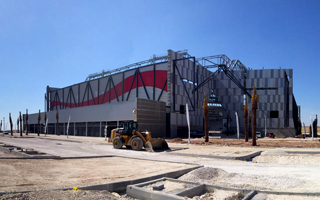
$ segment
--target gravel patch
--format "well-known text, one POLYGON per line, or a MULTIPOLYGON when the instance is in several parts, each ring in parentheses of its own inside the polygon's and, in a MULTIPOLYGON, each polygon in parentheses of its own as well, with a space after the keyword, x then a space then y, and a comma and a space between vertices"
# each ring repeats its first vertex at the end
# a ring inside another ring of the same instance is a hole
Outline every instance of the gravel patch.
POLYGON ((199 182, 208 184, 221 186, 231 188, 242 189, 259 190, 278 191, 297 192, 302 190, 304 187, 303 192, 308 192, 315 191, 315 188, 320 188, 319 184, 315 182, 310 181, 306 181, 295 178, 291 178, 286 176, 277 176, 269 175, 271 176, 261 175, 251 175, 239 173, 229 173, 221 169, 215 168, 203 167, 205 168, 200 168, 186 174, 179 178, 179 179, 188 181, 199 182))
POLYGON ((320 154, 304 154, 290 153, 279 150, 272 150, 261 153, 261 155, 254 158, 252 162, 257 163, 274 163, 286 165, 289 164, 311 165, 320 165, 320 154))
POLYGON ((320 200, 320 197, 312 196, 303 196, 295 195, 296 196, 289 195, 279 195, 269 194, 259 193, 253 197, 252 200, 289 200, 287 199, 294 200, 320 200))
POLYGON ((220 190, 215 190, 215 191, 210 193, 206 193, 200 196, 196 196, 191 199, 194 200, 213 200, 211 199, 218 200, 240 200, 245 196, 241 193, 236 192, 232 191, 220 190))

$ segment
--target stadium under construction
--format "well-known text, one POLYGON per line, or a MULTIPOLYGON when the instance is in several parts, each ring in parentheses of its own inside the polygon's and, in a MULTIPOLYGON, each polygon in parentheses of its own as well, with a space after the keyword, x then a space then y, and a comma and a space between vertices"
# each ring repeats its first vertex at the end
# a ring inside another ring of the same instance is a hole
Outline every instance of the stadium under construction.
MULTIPOLYGON (((209 131, 224 132, 228 130, 235 133, 237 128, 235 117, 236 111, 239 117, 240 132, 244 133, 243 105, 247 97, 248 105, 251 109, 251 96, 255 84, 259 97, 257 115, 257 131, 264 133, 265 129, 278 137, 285 136, 294 136, 298 130, 300 114, 300 110, 296 103, 293 93, 293 69, 252 69, 245 66, 238 60, 229 59, 226 55, 217 55, 197 58, 188 54, 187 50, 179 51, 168 50, 165 55, 155 55, 150 59, 109 71, 105 71, 89 75, 84 82, 62 88, 46 87, 45 104, 46 112, 41 112, 41 133, 44 128, 44 116, 47 112, 48 123, 47 128, 48 134, 55 134, 57 127, 60 134, 66 134, 68 120, 69 122, 68 135, 104 137, 105 126, 109 136, 110 130, 116 127, 121 127, 124 122, 131 121, 137 121, 139 125, 139 130, 146 130, 151 131, 154 137, 182 137, 187 136, 186 103, 188 104, 191 130, 203 131, 204 127, 204 120, 202 107, 204 94, 209 96, 209 131), (58 126, 56 126, 57 114, 59 112, 58 126)), ((29 132, 38 132, 38 113, 29 114, 28 127, 29 132)))

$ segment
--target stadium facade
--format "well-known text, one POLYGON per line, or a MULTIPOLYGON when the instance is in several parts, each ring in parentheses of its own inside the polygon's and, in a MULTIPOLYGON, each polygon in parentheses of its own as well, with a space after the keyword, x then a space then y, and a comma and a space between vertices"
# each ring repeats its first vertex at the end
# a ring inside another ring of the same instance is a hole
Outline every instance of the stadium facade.
MULTIPOLYGON (((67 124, 70 117, 68 135, 91 136, 97 136, 104 137, 104 130, 107 125, 108 136, 112 128, 119 127, 126 121, 137 121, 139 125, 139 130, 147 130, 152 132, 154 137, 182 137, 187 135, 186 103, 189 109, 191 130, 204 130, 203 112, 202 108, 204 94, 208 94, 209 100, 210 130, 219 131, 229 130, 235 133, 236 129, 235 111, 239 115, 240 133, 244 132, 243 106, 246 97, 248 101, 248 105, 251 109, 251 95, 255 84, 259 98, 257 116, 257 130, 263 132, 267 127, 267 132, 271 132, 278 136, 294 136, 298 130, 299 112, 293 93, 293 69, 265 69, 255 70, 247 68, 238 60, 231 60, 226 55, 221 55, 196 58, 188 54, 187 50, 177 51, 168 50, 167 54, 158 56, 154 55, 151 59, 143 61, 113 70, 89 75, 84 82, 61 88, 47 87, 45 102, 45 106, 48 119, 48 133, 53 135, 56 131, 56 121, 57 111, 59 115, 58 124, 59 134, 66 134, 67 124)), ((38 125, 38 113, 29 114, 28 131, 37 133, 38 125)), ((44 128, 44 111, 41 115, 41 132, 44 128)))

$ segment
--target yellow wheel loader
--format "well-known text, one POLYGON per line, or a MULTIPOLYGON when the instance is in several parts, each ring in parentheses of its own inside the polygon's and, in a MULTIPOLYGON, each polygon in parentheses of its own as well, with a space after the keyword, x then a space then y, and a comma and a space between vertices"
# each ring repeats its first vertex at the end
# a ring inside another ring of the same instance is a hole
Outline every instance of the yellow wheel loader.
POLYGON ((125 146, 130 149, 136 150, 138 151, 142 149, 143 147, 149 152, 153 152, 156 150, 162 150, 169 149, 167 142, 163 139, 159 138, 154 140, 151 136, 151 132, 145 131, 147 132, 141 132, 137 130, 138 126, 137 122, 128 122, 126 123, 125 123, 123 128, 119 128, 111 130, 111 136, 108 140, 108 142, 112 142, 115 149, 119 149, 125 146))

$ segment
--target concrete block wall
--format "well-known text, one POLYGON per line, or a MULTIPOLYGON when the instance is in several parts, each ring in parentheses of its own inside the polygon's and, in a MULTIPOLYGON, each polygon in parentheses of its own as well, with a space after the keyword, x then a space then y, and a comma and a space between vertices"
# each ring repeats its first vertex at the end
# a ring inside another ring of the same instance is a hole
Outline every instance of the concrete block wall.
MULTIPOLYGON (((264 132, 265 122, 265 117, 266 119, 267 132, 272 132, 276 134, 276 136, 294 136, 295 134, 293 121, 292 106, 293 84, 293 69, 264 69, 260 70, 249 70, 247 73, 247 88, 253 88, 254 83, 257 88, 270 88, 263 90, 257 90, 259 97, 257 115, 257 127, 258 131, 264 132), (270 111, 279 111, 279 118, 270 118, 270 111)), ((251 108, 251 99, 248 104, 251 108)))
POLYGON ((166 134, 166 103, 164 102, 145 99, 136 98, 136 103, 135 101, 136 107, 134 119, 134 120, 138 122, 138 129, 141 131, 149 130, 152 134, 152 137, 164 137, 166 134))

